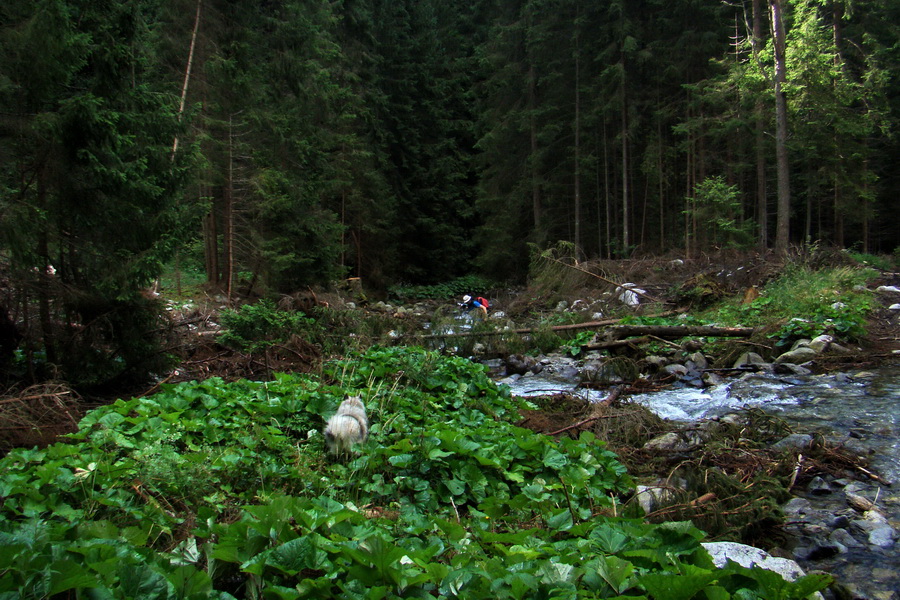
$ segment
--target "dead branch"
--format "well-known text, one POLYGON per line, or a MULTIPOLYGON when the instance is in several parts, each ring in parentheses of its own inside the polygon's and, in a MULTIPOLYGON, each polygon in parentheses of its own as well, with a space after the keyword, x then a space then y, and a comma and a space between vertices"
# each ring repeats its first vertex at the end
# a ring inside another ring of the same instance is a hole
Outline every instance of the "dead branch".
POLYGON ((605 399, 595 404, 592 416, 579 422, 548 434, 548 435, 555 436, 566 431, 579 428, 588 423, 604 418, 611 418, 611 415, 602 415, 596 414, 601 407, 608 407, 617 399, 621 396, 625 389, 625 386, 617 386, 605 399))
MULTIPOLYGON (((406 338, 425 339, 435 339, 492 336, 514 334, 522 335, 531 334, 541 328, 520 328, 513 330, 505 330, 470 332, 419 335, 417 334, 405 334, 397 337, 398 340, 406 338)), ((622 321, 622 319, 606 319, 604 320, 553 326, 548 329, 552 331, 572 331, 576 330, 608 327, 622 321)), ((686 311, 686 309, 678 309, 646 316, 651 318, 672 316, 686 311)))
MULTIPOLYGON (((605 282, 620 289, 623 285, 604 277, 590 272, 575 265, 569 264, 552 257, 544 255, 545 259, 578 271, 605 282)), ((632 287, 630 288, 623 288, 656 303, 665 304, 664 301, 657 299, 638 289, 632 287)))

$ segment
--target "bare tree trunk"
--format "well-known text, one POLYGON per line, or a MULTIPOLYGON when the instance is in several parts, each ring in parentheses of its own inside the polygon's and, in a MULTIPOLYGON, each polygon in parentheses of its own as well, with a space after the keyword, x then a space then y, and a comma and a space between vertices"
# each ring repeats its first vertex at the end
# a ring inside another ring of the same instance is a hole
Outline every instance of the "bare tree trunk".
POLYGON ((606 234, 606 258, 611 259, 611 239, 612 232, 611 203, 609 161, 608 150, 608 138, 606 130, 606 123, 604 119, 603 124, 603 163, 604 185, 605 230, 606 234))
POLYGON ((221 278, 219 266, 218 231, 215 206, 212 206, 204 219, 203 227, 205 244, 205 265, 207 276, 207 283, 213 287, 218 287, 221 282, 221 278))
POLYGON ((629 184, 628 169, 629 165, 628 146, 628 124, 627 107, 625 86, 624 65, 623 66, 622 94, 621 119, 622 157, 622 225, 623 229, 622 234, 622 250, 623 254, 627 254, 630 241, 629 221, 630 217, 629 210, 629 184))
MULTIPOLYGON (((755 120, 756 206, 756 213, 758 228, 758 243, 760 250, 765 250, 768 246, 768 213, 765 140, 765 105, 761 99, 757 99, 754 110, 755 120)), ((763 7, 765 0, 753 0, 752 11, 752 24, 751 45, 753 57, 760 71, 768 83, 768 77, 760 59, 760 52, 763 45, 762 25, 765 11, 763 7)))
POLYGON ((664 187, 664 179, 663 174, 664 170, 663 149, 663 139, 662 118, 658 117, 657 123, 658 145, 657 161, 658 175, 658 195, 659 217, 660 224, 659 227, 659 237, 658 246, 659 252, 663 252, 666 247, 665 242, 665 210, 664 187))
MULTIPOLYGON (((179 121, 183 113, 186 103, 186 99, 193 62, 194 53, 201 15, 202 4, 202 0, 197 0, 195 19, 191 39, 188 58, 183 83, 179 108, 178 113, 179 121)), ((177 135, 174 138, 171 155, 173 161, 179 144, 179 139, 177 135)))
POLYGON ((580 53, 578 31, 576 25, 575 40, 575 90, 574 155, 574 237, 576 261, 581 253, 582 244, 581 235, 581 182, 580 159, 580 53))
POLYGON ((775 43, 775 71, 774 84, 776 115, 776 133, 775 137, 778 193, 777 204, 775 249, 782 253, 787 251, 790 238, 790 211, 791 205, 789 171, 789 161, 787 147, 788 128, 787 111, 787 104, 784 86, 786 82, 785 41, 786 37, 782 14, 782 0, 769 0, 770 4, 773 35, 775 43))
MULTIPOLYGON (((839 247, 843 247, 845 242, 844 231, 844 209, 843 205, 840 178, 836 169, 833 177, 834 183, 833 214, 834 243, 839 247)), ((834 2, 832 24, 833 40, 835 48, 834 64, 841 69, 843 63, 841 55, 842 36, 841 23, 843 12, 843 8, 840 3, 834 2)), ((840 140, 835 139, 835 148, 840 148, 840 140)), ((838 164, 843 161, 838 160, 838 164)))
POLYGON ((223 273, 226 297, 229 304, 231 303, 233 275, 234 210, 233 212, 234 197, 234 138, 232 117, 229 115, 228 142, 228 156, 227 179, 223 195, 223 248, 224 256, 223 273))
POLYGON ((528 85, 529 122, 530 136, 530 156, 532 203, 534 226, 537 241, 542 242, 544 236, 543 232, 541 199, 537 155, 538 150, 537 137, 537 125, 535 119, 536 98, 535 93, 535 86, 536 76, 533 63, 529 68, 528 85))

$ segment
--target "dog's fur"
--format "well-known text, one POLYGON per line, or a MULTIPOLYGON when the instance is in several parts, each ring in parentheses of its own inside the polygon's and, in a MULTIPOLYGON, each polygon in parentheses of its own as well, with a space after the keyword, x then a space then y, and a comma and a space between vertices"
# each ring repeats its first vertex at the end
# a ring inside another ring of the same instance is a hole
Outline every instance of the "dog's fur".
POLYGON ((364 406, 360 397, 348 397, 340 405, 336 413, 329 419, 324 431, 324 435, 328 451, 336 455, 349 454, 355 445, 365 441, 368 434, 368 421, 364 406))

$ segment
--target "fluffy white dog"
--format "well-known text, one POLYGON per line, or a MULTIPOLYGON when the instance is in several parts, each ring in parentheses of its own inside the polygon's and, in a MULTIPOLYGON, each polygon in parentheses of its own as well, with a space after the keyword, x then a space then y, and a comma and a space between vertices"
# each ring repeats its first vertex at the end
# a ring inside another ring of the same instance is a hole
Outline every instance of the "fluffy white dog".
POLYGON ((328 421, 324 431, 324 435, 328 451, 334 454, 349 454, 352 450, 354 445, 364 442, 368 434, 368 423, 365 408, 360 397, 348 397, 340 405, 336 413, 328 421))

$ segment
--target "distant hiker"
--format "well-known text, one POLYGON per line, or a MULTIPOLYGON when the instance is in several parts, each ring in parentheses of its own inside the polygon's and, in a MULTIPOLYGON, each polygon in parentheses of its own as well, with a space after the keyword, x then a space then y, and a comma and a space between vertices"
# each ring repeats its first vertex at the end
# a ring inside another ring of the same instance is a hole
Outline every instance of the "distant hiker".
POLYGON ((482 317, 486 317, 489 306, 489 303, 487 299, 483 297, 478 297, 474 298, 470 295, 465 295, 462 300, 463 300, 459 305, 463 310, 467 314, 474 309, 480 312, 482 317))

